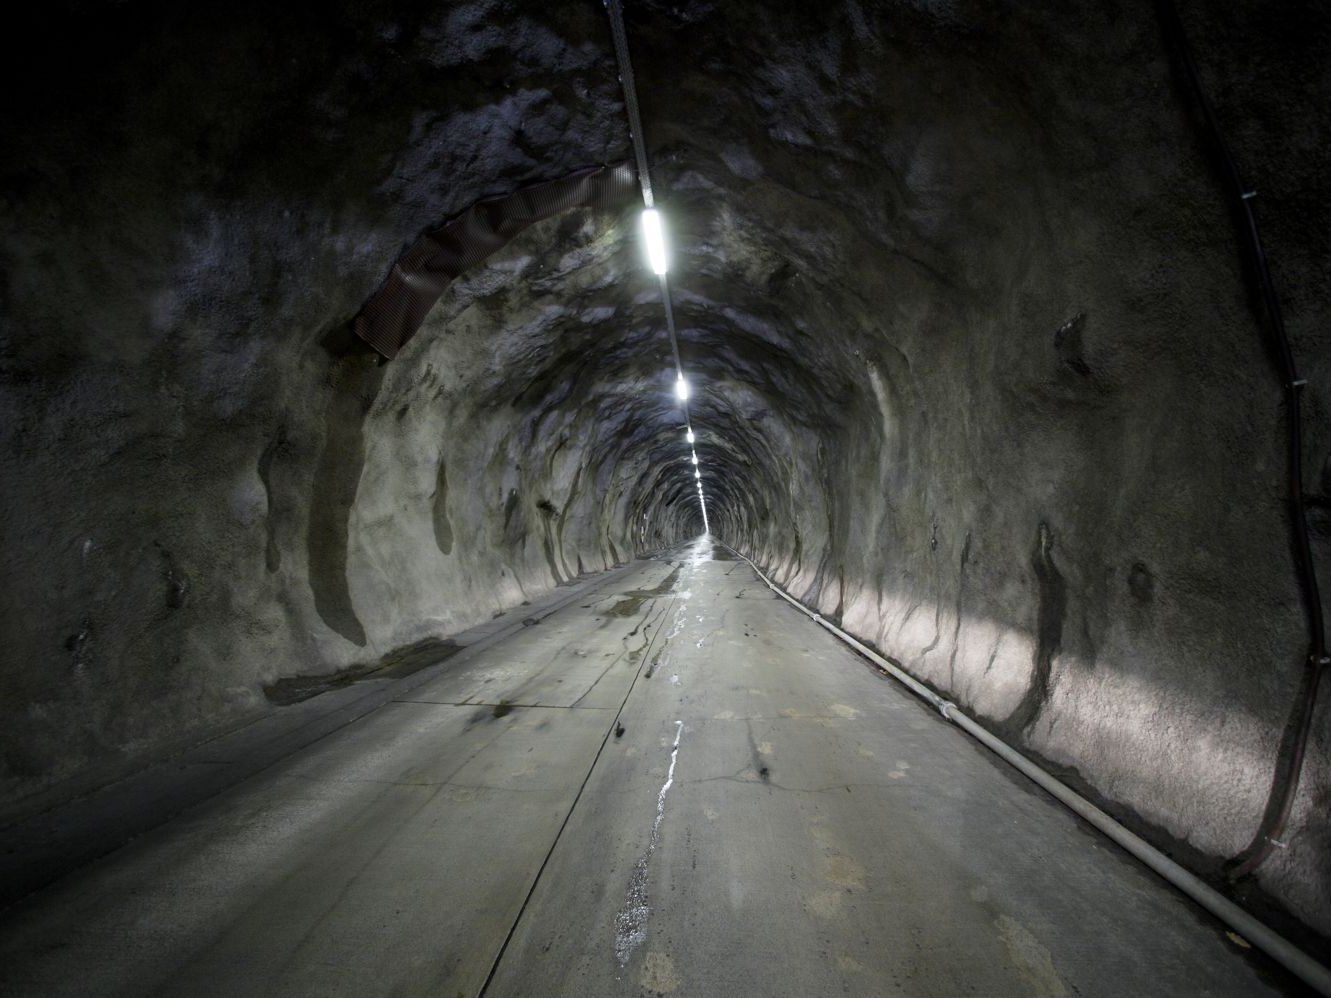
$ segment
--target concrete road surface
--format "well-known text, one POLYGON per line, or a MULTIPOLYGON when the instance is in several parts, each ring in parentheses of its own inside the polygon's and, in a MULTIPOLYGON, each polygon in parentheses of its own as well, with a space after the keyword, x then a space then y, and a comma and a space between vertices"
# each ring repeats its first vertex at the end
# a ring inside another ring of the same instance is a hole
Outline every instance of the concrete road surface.
POLYGON ((625 995, 736 996, 901 995, 1255 995, 1284 993, 1290 984, 1194 907, 758 583, 750 567, 703 542, 589 586, 578 600, 464 660, 444 662, 369 712, 9 909, 0 920, 0 993, 7 995, 625 995))

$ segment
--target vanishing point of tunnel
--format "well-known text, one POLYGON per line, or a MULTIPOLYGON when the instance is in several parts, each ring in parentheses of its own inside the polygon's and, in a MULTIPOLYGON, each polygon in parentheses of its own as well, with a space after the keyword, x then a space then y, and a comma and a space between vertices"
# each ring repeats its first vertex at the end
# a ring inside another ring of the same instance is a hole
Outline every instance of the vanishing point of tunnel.
POLYGON ((331 0, 326 4, 55 0, 8 14, 0 51, 0 995, 1331 995, 1331 697, 1324 615, 1331 550, 1331 8, 1313 0, 1144 0, 1025 4, 951 0, 331 0))

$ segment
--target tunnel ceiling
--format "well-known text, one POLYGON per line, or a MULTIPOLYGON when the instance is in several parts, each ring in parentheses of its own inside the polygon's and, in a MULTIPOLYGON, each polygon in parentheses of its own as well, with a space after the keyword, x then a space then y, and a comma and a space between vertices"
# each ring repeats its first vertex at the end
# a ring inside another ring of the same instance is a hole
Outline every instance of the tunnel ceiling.
MULTIPOLYGON (((315 4, 56 3, 22 11, 6 34, 0 158, 0 420, 6 434, 3 740, 5 801, 18 808, 264 708, 263 687, 282 677, 360 667, 467 628, 571 579, 671 545, 701 531, 659 290, 638 243, 638 202, 570 210, 534 225, 454 281, 392 362, 352 348, 351 323, 416 238, 481 201, 633 156, 605 8, 599 2, 386 2, 315 4)), ((1250 295, 1218 172, 1148 4, 1018 6, 919 0, 825 5, 643 0, 625 10, 654 187, 669 228, 673 306, 714 533, 753 556, 801 599, 893 656, 1013 742, 1069 772, 1156 838, 1216 867, 1246 845, 1273 792, 1273 763, 1304 682, 1305 617, 1291 561, 1280 384, 1250 295)), ((1331 23, 1320 5, 1206 2, 1183 10, 1206 88, 1253 186, 1306 389, 1308 488, 1328 493, 1327 198, 1331 23)), ((1288 850, 1265 870, 1259 887, 1308 924, 1331 933, 1326 710, 1320 707, 1288 850)), ((1313 544, 1324 566, 1330 524, 1312 513, 1313 544)))
MULTIPOLYGON (((1190 158, 1173 133, 1180 110, 1160 97, 1169 80, 1153 21, 1110 14, 1095 32, 1076 14, 1015 19, 1010 11, 915 2, 874 9, 851 3, 835 18, 818 9, 632 3, 627 14, 655 180, 670 227, 682 357, 695 382, 701 454, 724 522, 734 527, 766 514, 805 438, 872 425, 898 370, 939 338, 975 336, 969 314, 992 315, 1020 284, 1060 278, 1032 272, 1032 258, 1067 252, 1071 263, 1104 250, 1081 220, 1111 210, 1140 217, 1141 238, 1163 238, 1152 205, 1175 165, 1148 183, 1148 160, 1190 158), (1051 195, 1075 200, 1071 217, 1054 217, 1041 203, 1051 195), (1085 66, 1113 57, 1118 71, 1087 84, 1085 66), (1116 171, 1143 174, 1134 185, 1102 181, 1116 171), (871 369, 887 389, 868 391, 871 369), (979 249, 1001 238, 1002 255, 979 249)), ((480 199, 631 154, 605 14, 596 4, 465 3, 292 8, 249 22, 242 11, 179 12, 163 6, 82 5, 73 29, 37 19, 27 38, 59 38, 59 51, 15 52, 13 80, 40 94, 7 110, 33 137, 10 166, 28 205, 46 205, 45 235, 55 238, 90 169, 96 198, 115 206, 110 245, 87 249, 109 261, 123 242, 177 257, 149 318, 160 327, 184 321, 205 338, 219 308, 251 328, 278 315, 294 330, 333 325, 355 313, 412 236, 480 199), (164 192, 178 192, 171 219, 149 209, 164 192), (55 65, 86 63, 84 73, 51 76, 55 65), (256 260, 255 231, 277 260, 256 260)), ((691 485, 679 474, 681 414, 671 406, 661 307, 627 206, 619 213, 581 211, 539 225, 448 293, 400 365, 452 370, 485 407, 506 396, 536 427, 570 402, 597 416, 578 425, 599 462, 622 470, 633 509, 662 516, 691 485), (466 369, 454 345, 461 330, 486 341, 466 369)), ((1102 395, 1134 373, 1109 355, 1091 372, 1076 341, 1063 358, 1102 395)), ((139 317, 110 313, 93 346, 113 356, 137 349, 139 317)), ((1062 312, 1002 316, 1008 324, 1074 322, 1085 306, 1069 296, 1062 312)), ((1065 390, 1052 384, 1033 406, 1056 409, 1065 390)), ((52 336, 41 345, 55 363, 69 345, 52 336)), ((66 275, 72 293, 89 277, 66 275)))

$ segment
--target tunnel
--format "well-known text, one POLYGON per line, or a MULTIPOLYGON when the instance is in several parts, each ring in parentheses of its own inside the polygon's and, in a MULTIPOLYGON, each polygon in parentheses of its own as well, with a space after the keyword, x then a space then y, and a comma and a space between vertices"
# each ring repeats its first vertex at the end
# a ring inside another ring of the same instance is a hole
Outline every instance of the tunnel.
MULTIPOLYGON (((1331 950, 1331 729, 1321 591, 1331 552, 1331 198, 1331 13, 1311 0, 1018 5, 945 0, 834 0, 826 5, 705 0, 385 0, 279 4, 58 0, 12 13, 5 38, 0 167, 0 402, 3 406, 3 665, 0 669, 0 822, 6 830, 0 992, 78 994, 94 931, 56 904, 174 825, 227 829, 226 859, 176 891, 224 899, 253 830, 306 793, 294 776, 262 806, 219 803, 342 738, 346 773, 368 772, 400 737, 381 719, 470 674, 498 677, 468 735, 540 720, 496 660, 565 633, 540 674, 570 690, 604 642, 649 642, 596 681, 629 684, 548 842, 515 859, 512 896, 487 885, 472 976, 335 978, 244 976, 255 936, 200 978, 221 993, 760 994, 1128 993, 1086 984, 1031 917, 1002 910, 994 883, 959 893, 952 935, 897 939, 894 975, 809 931, 807 951, 754 939, 691 963, 681 921, 673 952, 661 927, 668 895, 753 927, 760 895, 731 834, 693 864, 733 864, 706 884, 635 860, 679 843, 700 755, 741 774, 735 795, 861 784, 827 774, 854 761, 883 795, 932 773, 927 794, 958 809, 970 780, 841 734, 827 770, 752 728, 819 717, 819 731, 948 732, 989 781, 949 828, 1021 845, 1015 809, 1046 794, 947 723, 948 712, 1055 781, 1316 964, 1331 950), (601 877, 619 942, 597 938, 597 980, 549 977, 549 991, 508 975, 539 963, 540 940, 521 918, 564 878, 576 886, 601 877), (560 851, 595 811, 596 772, 641 762, 632 841, 612 835, 611 808, 587 831, 611 873, 561 874, 560 851), (976 917, 1015 976, 938 978, 976 917), (632 723, 632 699, 676 682, 696 714, 632 723), (783 706, 765 656, 783 659, 828 707, 783 706), (571 638, 574 613, 601 637, 571 638), (749 717, 748 742, 720 730, 749 717)), ((834 820, 805 829, 830 893, 800 893, 809 926, 851 921, 848 897, 919 911, 941 903, 891 886, 917 853, 887 845, 889 818, 867 810, 833 843, 834 820)), ((1305 993, 1266 948, 1180 899, 1159 901, 1233 964, 1233 993, 1305 993)), ((154 964, 96 993, 202 993, 154 964)), ((1064 844, 1132 864, 1080 819, 1049 804, 1064 844)), ((782 869, 790 846, 756 809, 739 829, 782 869)), ((381 907, 366 901, 355 948, 389 948, 381 907)), ((531 734, 549 766, 573 766, 583 743, 531 734)), ((118 955, 149 950, 129 915, 105 936, 118 955)), ((348 821, 326 854, 381 834, 348 821)), ((450 843, 501 835, 500 821, 451 833, 450 843)), ((431 908, 469 909, 443 880, 431 908)), ((99 899, 128 892, 125 880, 96 881, 99 899)), ((1187 991, 1165 976, 1143 994, 1187 991)), ((291 925, 318 922, 292 900, 291 925)))

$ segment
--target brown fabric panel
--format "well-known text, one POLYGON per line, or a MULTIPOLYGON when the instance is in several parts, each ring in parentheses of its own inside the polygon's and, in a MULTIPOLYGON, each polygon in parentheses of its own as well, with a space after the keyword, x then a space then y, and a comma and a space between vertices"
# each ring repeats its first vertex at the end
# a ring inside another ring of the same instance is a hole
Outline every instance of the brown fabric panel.
POLYGON ((385 282, 369 300, 354 321, 354 332, 385 358, 392 359, 420 327, 429 311, 455 277, 495 252, 530 225, 571 208, 614 206, 636 193, 636 176, 630 163, 624 162, 587 168, 560 179, 523 188, 508 195, 482 200, 435 228, 427 231, 395 262, 385 282))

